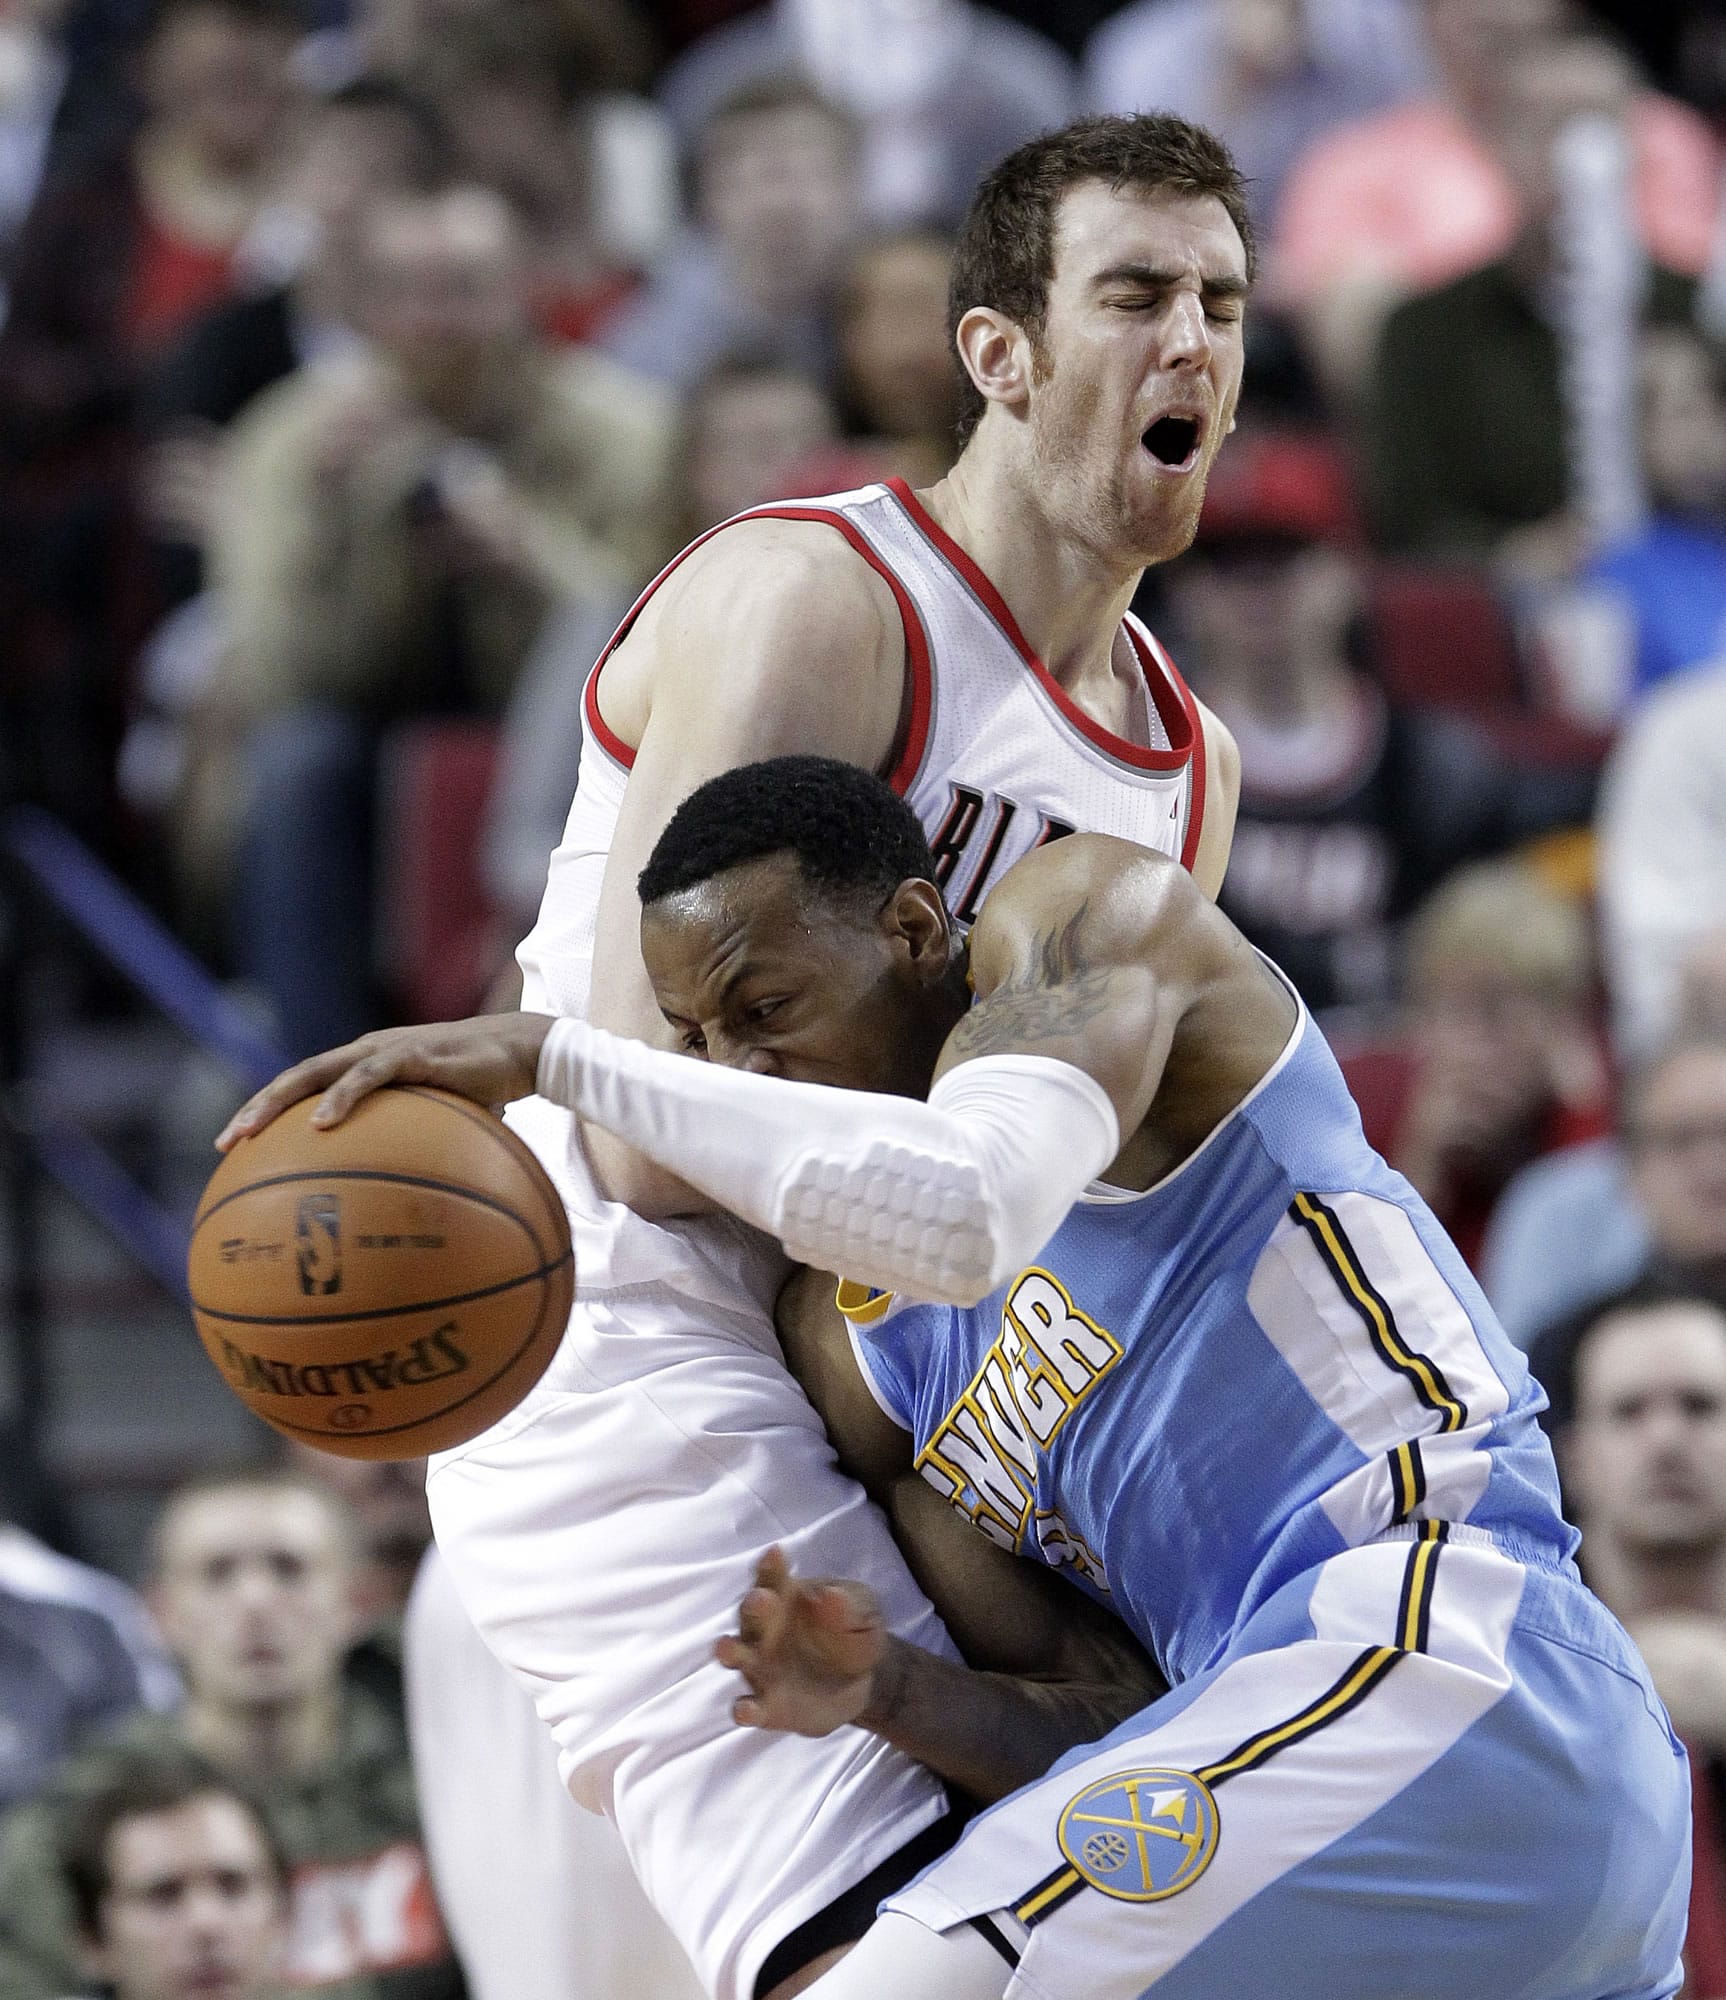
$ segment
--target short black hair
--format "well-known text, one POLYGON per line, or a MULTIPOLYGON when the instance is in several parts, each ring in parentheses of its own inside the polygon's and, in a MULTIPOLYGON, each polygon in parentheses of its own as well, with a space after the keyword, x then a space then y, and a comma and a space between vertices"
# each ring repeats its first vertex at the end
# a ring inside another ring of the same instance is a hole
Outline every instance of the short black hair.
POLYGON ((785 756, 734 768, 700 786, 674 813, 637 880, 644 907, 701 884, 735 866, 785 852, 795 854, 803 877, 822 891, 868 899, 878 908, 904 880, 936 880, 936 865, 921 824, 910 807, 885 781, 852 764, 817 756, 785 756))
POLYGON ((1555 1435, 1576 1420, 1581 1354, 1594 1332, 1610 1318, 1691 1305, 1712 1311, 1726 1321, 1726 1299, 1696 1280, 1670 1269, 1651 1267, 1628 1285, 1596 1298, 1541 1331, 1531 1344, 1528 1357, 1531 1369, 1547 1392, 1550 1407, 1541 1415, 1542 1426, 1555 1435))
POLYGON ((130 1819, 175 1812, 197 1800, 214 1796, 233 1800, 255 1820, 278 1891, 286 1899, 290 1875, 289 1856, 264 1800, 248 1785, 223 1772, 188 1747, 167 1743, 130 1745, 96 1753, 64 1779, 53 1803, 54 1848, 62 1879, 69 1894, 78 1932, 95 1943, 102 1939, 102 1904, 110 1889, 109 1846, 116 1827, 130 1819))

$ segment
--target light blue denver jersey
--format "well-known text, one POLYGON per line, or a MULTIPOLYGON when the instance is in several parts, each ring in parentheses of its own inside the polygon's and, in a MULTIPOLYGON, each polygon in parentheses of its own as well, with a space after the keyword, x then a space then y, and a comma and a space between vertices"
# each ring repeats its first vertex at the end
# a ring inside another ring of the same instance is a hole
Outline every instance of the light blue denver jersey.
POLYGON ((1177 1685, 1212 1662, 1244 1619, 1294 1576, 1409 1519, 1472 1523, 1518 1560, 1568 1569, 1577 1537, 1560 1516, 1554 1460, 1535 1418, 1546 1399, 1428 1207, 1370 1148, 1332 1053, 1305 1010, 1278 1065, 1186 1164, 1142 1195, 1093 1190, 1069 1215, 1034 1265, 970 1310, 875 1298, 842 1287, 858 1358, 884 1407, 913 1433, 920 1472, 995 1541, 1073 1573, 1127 1622, 1177 1685))

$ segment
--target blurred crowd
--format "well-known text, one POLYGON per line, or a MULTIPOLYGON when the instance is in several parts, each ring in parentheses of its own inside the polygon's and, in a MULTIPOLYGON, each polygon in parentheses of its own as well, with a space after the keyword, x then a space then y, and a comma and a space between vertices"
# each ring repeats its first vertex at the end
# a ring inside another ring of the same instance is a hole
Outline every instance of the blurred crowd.
MULTIPOLYGON (((1339 1046, 1371 1138, 1431 1202, 1548 1384, 1589 1575, 1640 1637, 1714 1784, 1699 1786, 1695 1991, 1726 1996, 1726 1535, 1726 17, 1718 9, 1587 11, 1566 0, 111 0, 107 0, 0 0, 0 786, 70 824, 218 971, 253 994, 286 1054, 481 1005, 531 917, 576 779, 585 677, 638 590, 681 545, 744 507, 896 478, 927 485, 951 463, 957 396, 945 318, 950 235, 982 170, 1021 140, 1082 112, 1171 108, 1220 132, 1249 174, 1263 253, 1240 428, 1217 465, 1195 548, 1146 582, 1139 607, 1241 747, 1242 802, 1224 907, 1292 976, 1339 1046)), ((6 1530, 0 1540, 0 2000, 156 1993, 152 1854, 218 1880, 239 1997, 291 1985, 421 1996, 460 1989, 423 1864, 390 1633, 423 1528, 399 1491, 394 1567, 358 1524, 381 1498, 277 1465, 173 1496, 152 1538, 150 1608, 6 1530), (247 1579, 293 1606, 276 1638, 223 1620, 247 1579), (102 1757, 58 1767, 94 1731, 102 1757)))

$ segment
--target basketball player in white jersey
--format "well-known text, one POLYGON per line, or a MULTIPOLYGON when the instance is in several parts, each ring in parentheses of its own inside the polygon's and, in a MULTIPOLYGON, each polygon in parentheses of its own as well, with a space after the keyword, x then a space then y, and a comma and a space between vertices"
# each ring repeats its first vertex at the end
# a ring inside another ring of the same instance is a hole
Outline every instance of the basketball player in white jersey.
MULTIPOLYGON (((922 496, 896 484, 740 516, 683 552, 637 604, 590 682, 580 783, 537 924, 521 949, 525 1010, 583 1016, 619 1033, 664 1041, 637 943, 636 876, 675 806, 717 772, 778 753, 821 753, 888 775, 926 825, 954 914, 967 922, 994 880, 1031 847, 1076 829, 1119 835, 1179 858, 1214 895, 1226 860, 1237 786, 1234 748, 1128 608, 1143 568, 1188 546, 1211 463, 1233 423, 1253 254, 1239 175, 1218 142, 1179 119, 1086 120, 1012 154, 981 187, 957 250, 951 320, 971 407, 955 471, 922 496)), ((712 1657, 759 1557, 778 1544, 801 1574, 846 1574, 870 1585, 900 1635, 937 1650, 951 1645, 878 1515, 836 1467, 818 1420, 784 1368, 771 1324, 781 1256, 612 1140, 536 1098, 509 1114, 558 1182, 571 1214, 580 1295, 564 1345, 537 1389, 489 1434, 435 1461, 428 1487, 437 1535, 466 1610, 537 1702, 576 1798, 614 1818, 642 1883, 718 2000, 791 2000, 942 1839, 948 1800, 929 1772, 863 1731, 812 1740, 736 1729, 731 1678, 712 1657)), ((358 1061, 411 1077, 416 1055, 489 1032, 482 1021, 377 1036, 294 1068, 236 1114, 226 1145, 358 1061)))

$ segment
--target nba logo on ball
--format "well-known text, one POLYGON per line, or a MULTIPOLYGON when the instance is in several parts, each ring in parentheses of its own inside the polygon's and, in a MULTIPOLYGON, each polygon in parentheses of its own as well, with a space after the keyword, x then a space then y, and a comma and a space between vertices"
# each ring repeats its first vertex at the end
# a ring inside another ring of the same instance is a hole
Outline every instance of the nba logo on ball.
POLYGON ((303 1196, 297 1205, 296 1256, 301 1291, 308 1296, 332 1295, 340 1290, 342 1281, 339 1197, 326 1192, 303 1196))
POLYGON ((1069 1802, 1060 1819, 1057 1838, 1064 1856, 1090 1886, 1109 1896, 1131 1902, 1157 1901, 1185 1889, 1205 1871, 1216 1849, 1219 1827, 1216 1803, 1207 1785, 1191 1774, 1171 1769, 1148 1769, 1112 1775, 1093 1783, 1069 1802))

